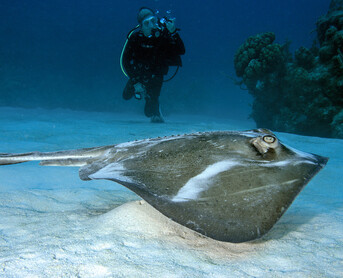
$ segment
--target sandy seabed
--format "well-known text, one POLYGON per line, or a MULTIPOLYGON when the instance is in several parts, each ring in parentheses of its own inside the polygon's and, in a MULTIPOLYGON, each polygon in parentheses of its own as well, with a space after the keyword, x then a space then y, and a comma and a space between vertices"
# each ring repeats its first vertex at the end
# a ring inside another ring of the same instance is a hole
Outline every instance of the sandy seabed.
MULTIPOLYGON (((279 140, 302 151, 312 152, 330 158, 326 167, 308 184, 281 219, 268 234, 261 239, 252 242, 237 244, 219 242, 202 236, 169 220, 124 187, 110 181, 94 181, 84 182, 78 179, 78 168, 43 167, 34 162, 0 167, 0 277, 343 277, 343 140, 301 136, 283 133, 278 133, 279 140)), ((137 115, 33 109, 0 108, 0 152, 51 151, 108 145, 144 138, 211 130, 242 130, 255 128, 253 121, 209 118, 197 116, 167 116, 165 124, 152 124, 142 116, 137 115)))

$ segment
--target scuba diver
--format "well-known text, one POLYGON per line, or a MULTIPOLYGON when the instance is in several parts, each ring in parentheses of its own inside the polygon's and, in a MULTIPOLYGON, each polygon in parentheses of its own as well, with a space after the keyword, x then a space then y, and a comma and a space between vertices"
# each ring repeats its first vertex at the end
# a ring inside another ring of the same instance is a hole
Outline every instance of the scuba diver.
POLYGON ((139 11, 137 17, 139 25, 129 33, 123 49, 120 61, 123 72, 129 79, 123 91, 123 99, 128 100, 134 97, 139 100, 143 98, 146 100, 144 112, 147 117, 151 118, 151 122, 160 123, 164 122, 159 105, 159 97, 163 81, 163 76, 168 74, 169 66, 177 66, 175 73, 168 81, 174 77, 182 63, 180 55, 185 54, 185 48, 178 32, 180 30, 175 27, 175 19, 171 19, 166 17, 159 19, 151 9, 143 7, 139 11))

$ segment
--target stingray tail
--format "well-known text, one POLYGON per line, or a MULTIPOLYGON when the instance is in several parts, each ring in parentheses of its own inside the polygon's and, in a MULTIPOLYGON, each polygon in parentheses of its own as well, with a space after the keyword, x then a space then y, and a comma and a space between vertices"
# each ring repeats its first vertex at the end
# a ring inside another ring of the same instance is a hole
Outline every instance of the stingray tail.
POLYGON ((65 151, 49 152, 35 152, 15 154, 11 153, 0 153, 0 165, 7 165, 21 163, 31 161, 40 161, 40 165, 49 166, 83 166, 100 156, 113 147, 114 146, 104 146, 106 147, 86 148, 82 149, 65 151))

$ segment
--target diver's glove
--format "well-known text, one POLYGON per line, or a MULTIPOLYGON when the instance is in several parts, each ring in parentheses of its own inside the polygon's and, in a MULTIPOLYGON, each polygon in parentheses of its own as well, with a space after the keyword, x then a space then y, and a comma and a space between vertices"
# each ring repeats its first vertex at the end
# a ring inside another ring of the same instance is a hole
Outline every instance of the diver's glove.
POLYGON ((146 97, 147 95, 147 93, 145 87, 142 83, 138 82, 139 83, 134 84, 134 91, 135 89, 134 95, 136 99, 140 100, 143 98, 141 97, 146 97))
POLYGON ((168 31, 172 34, 176 32, 175 19, 176 18, 174 18, 166 20, 165 24, 168 31))

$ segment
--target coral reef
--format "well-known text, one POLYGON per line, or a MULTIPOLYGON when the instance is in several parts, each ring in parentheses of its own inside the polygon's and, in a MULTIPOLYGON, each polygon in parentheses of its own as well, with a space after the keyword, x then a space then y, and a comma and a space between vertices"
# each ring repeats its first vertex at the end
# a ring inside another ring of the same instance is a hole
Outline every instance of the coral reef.
POLYGON ((275 34, 271 32, 264 33, 248 38, 235 54, 234 64, 237 76, 242 78, 240 85, 244 84, 254 98, 251 115, 259 127, 265 127, 275 130, 315 136, 343 138, 343 0, 331 1, 329 12, 317 20, 317 32, 319 48, 314 45, 310 48, 301 47, 295 51, 293 58, 288 49, 289 43, 282 45, 274 43, 275 34))

